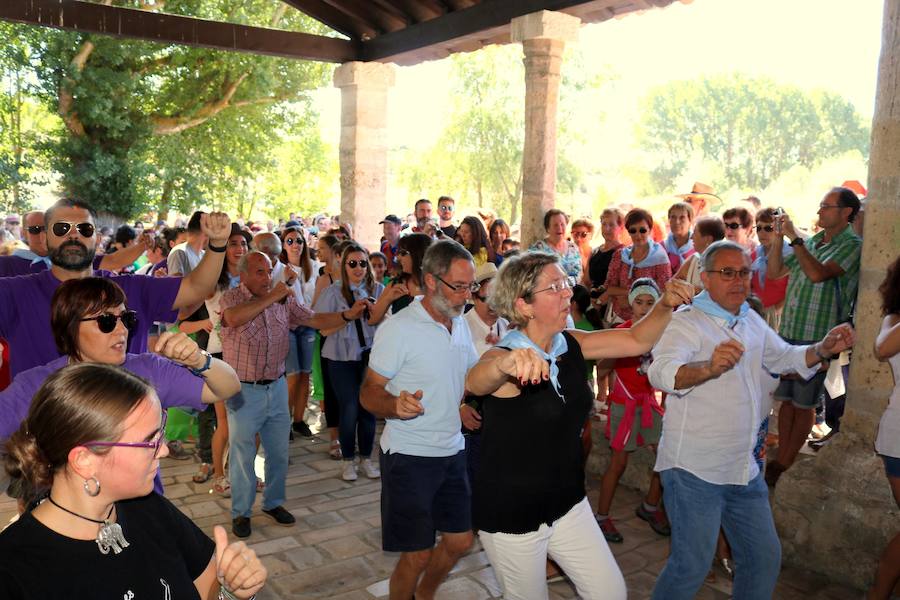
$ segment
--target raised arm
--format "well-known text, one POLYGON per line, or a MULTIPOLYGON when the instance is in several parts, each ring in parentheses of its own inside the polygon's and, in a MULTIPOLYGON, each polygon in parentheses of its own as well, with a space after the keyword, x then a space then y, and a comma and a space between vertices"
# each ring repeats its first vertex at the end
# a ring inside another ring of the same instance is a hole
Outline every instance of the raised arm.
POLYGON ((517 379, 520 384, 537 383, 549 378, 549 363, 531 348, 508 350, 497 347, 486 352, 480 359, 468 372, 466 378, 466 389, 472 394, 481 396, 495 393, 505 384, 515 385, 517 379))
POLYGON ((646 316, 628 329, 617 329, 592 331, 568 330, 578 341, 585 359, 600 359, 638 356, 649 351, 660 337, 671 319, 673 309, 682 304, 689 303, 693 296, 693 287, 685 281, 671 278, 665 285, 665 291, 661 299, 646 316))
POLYGON ((265 295, 224 309, 222 312, 222 325, 226 327, 238 327, 247 323, 265 310, 270 305, 281 300, 286 297, 291 293, 289 288, 282 283, 278 283, 265 295))
MULTIPOLYGON (((200 374, 204 381, 201 398, 204 403, 210 403, 224 400, 240 392, 240 383, 237 375, 231 366, 221 360, 210 357, 209 368, 200 374)), ((207 354, 201 351, 196 342, 183 333, 164 332, 158 339, 155 350, 159 354, 177 363, 198 371, 206 366, 207 354)))
POLYGON ((118 251, 111 254, 104 255, 100 263, 99 268, 106 271, 117 272, 138 260, 143 253, 152 249, 154 244, 152 236, 145 232, 138 241, 130 247, 118 251))
POLYGON ((216 283, 220 275, 225 257, 225 249, 231 230, 231 223, 227 214, 219 212, 214 212, 209 214, 204 214, 201 219, 201 228, 203 232, 209 239, 209 246, 200 262, 194 270, 182 279, 177 296, 173 305, 173 309, 180 309, 190 307, 201 303, 215 292, 216 283), (212 250, 213 247, 221 248, 221 251, 212 250))

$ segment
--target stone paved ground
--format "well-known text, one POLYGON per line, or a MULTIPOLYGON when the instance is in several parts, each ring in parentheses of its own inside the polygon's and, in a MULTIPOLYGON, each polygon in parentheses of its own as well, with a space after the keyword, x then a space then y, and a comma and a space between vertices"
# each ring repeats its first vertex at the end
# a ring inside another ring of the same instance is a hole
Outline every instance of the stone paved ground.
MULTIPOLYGON (((258 498, 252 522, 253 533, 248 542, 262 558, 270 573, 268 586, 259 596, 260 600, 326 598, 332 600, 360 600, 387 596, 387 580, 398 556, 380 550, 379 483, 362 477, 353 484, 339 479, 339 462, 328 459, 326 442, 314 439, 291 442, 286 506, 297 518, 297 524, 290 528, 277 526, 260 512, 258 498)), ((668 552, 668 540, 655 534, 632 513, 639 500, 638 493, 622 487, 617 493, 612 514, 625 538, 624 543, 611 546, 626 579, 631 599, 647 599, 668 552)), ((198 465, 191 461, 177 461, 166 458, 162 462, 167 496, 210 535, 214 525, 221 524, 230 530, 230 501, 210 494, 210 484, 197 485, 190 480, 198 465)), ((497 582, 484 553, 477 545, 461 560, 439 591, 439 600, 476 600, 499 597, 497 582)), ((843 600, 861 597, 860 592, 837 586, 809 573, 786 569, 782 574, 775 598, 782 600, 816 599, 843 600)), ((696 598, 712 600, 724 600, 730 597, 730 582, 719 572, 716 582, 704 586, 696 598)), ((569 583, 561 582, 550 585, 550 598, 554 600, 578 597, 569 583)), ((0 503, 0 523, 5 523, 14 515, 15 505, 4 498, 0 503)), ((592 504, 596 501, 596 489, 589 493, 592 504)))

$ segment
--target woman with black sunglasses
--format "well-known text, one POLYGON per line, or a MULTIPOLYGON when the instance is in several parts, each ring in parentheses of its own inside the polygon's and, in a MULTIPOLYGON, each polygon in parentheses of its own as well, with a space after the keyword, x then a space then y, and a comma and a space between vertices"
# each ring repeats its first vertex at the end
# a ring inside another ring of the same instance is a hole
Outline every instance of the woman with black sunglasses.
POLYGON ((336 328, 321 331, 327 338, 322 348, 322 357, 327 359, 328 374, 340 407, 339 436, 343 464, 341 477, 346 481, 354 481, 358 477, 355 459, 357 444, 364 473, 370 478, 380 478, 380 469, 370 458, 374 449, 375 417, 360 405, 359 393, 368 363, 368 353, 373 343, 376 327, 384 315, 384 303, 378 312, 374 311, 375 304, 384 290, 384 286, 374 280, 368 261, 368 252, 356 242, 348 242, 342 251, 340 261, 340 279, 327 288, 316 301, 314 308, 316 312, 344 312, 361 299, 369 298, 373 303, 360 318, 351 320, 336 328))
MULTIPOLYGON (((241 389, 235 370, 221 360, 214 359, 185 334, 167 332, 160 336, 155 347, 156 353, 126 354, 128 336, 135 328, 149 326, 138 322, 135 312, 127 309, 125 293, 111 279, 90 277, 63 282, 57 289, 52 299, 51 326, 58 350, 63 356, 48 363, 19 373, 8 388, 0 392, 0 439, 6 439, 17 429, 26 417, 33 396, 48 377, 68 364, 88 362, 119 366, 150 381, 156 388, 163 408, 182 407, 203 410, 207 404, 229 398, 241 389)), ((26 490, 16 494, 22 500, 31 499, 26 490)), ((157 475, 156 490, 162 492, 161 481, 157 475)))
POLYGON ((413 233, 400 238, 398 244, 398 262, 401 268, 400 274, 392 279, 383 297, 391 299, 388 315, 392 315, 407 307, 415 297, 424 294, 424 285, 422 279, 422 264, 426 250, 432 244, 433 240, 430 236, 420 233, 413 233))
POLYGON ((44 501, 0 534, 0 597, 11 600, 40 599, 139 598, 250 599, 264 586, 268 573, 253 551, 242 542, 230 544, 223 527, 214 527, 214 542, 165 498, 153 492, 153 481, 161 458, 169 453, 164 441, 165 411, 151 384, 111 364, 78 363, 58 370, 38 389, 26 420, 7 443, 6 470, 38 488, 49 490, 44 501))
MULTIPOLYGON (((293 416, 292 431, 304 437, 312 437, 312 432, 304 419, 310 393, 310 377, 315 349, 316 333, 311 327, 300 326, 289 333, 289 351, 286 363, 286 370, 289 407, 293 416)), ((297 299, 307 306, 311 306, 318 276, 310 255, 303 230, 298 227, 286 227, 281 233, 282 251, 278 260, 285 265, 284 276, 293 275, 292 288, 297 299)))
POLYGON ((758 211, 756 215, 756 234, 759 244, 756 248, 756 254, 752 261, 751 268, 753 272, 751 280, 751 293, 761 299, 763 306, 763 314, 766 322, 777 332, 781 321, 781 315, 785 300, 789 276, 787 275, 777 279, 770 279, 767 274, 767 255, 773 243, 782 243, 782 255, 787 256, 793 253, 793 247, 775 231, 776 208, 768 207, 758 211))
POLYGON ((625 227, 632 241, 632 245, 617 250, 610 263, 605 284, 606 290, 597 300, 597 304, 604 304, 611 300, 615 317, 614 322, 620 323, 632 319, 632 311, 627 299, 631 284, 638 278, 648 277, 654 280, 660 289, 665 289, 665 284, 672 276, 670 260, 664 246, 652 240, 653 218, 648 211, 635 207, 625 215, 625 227))

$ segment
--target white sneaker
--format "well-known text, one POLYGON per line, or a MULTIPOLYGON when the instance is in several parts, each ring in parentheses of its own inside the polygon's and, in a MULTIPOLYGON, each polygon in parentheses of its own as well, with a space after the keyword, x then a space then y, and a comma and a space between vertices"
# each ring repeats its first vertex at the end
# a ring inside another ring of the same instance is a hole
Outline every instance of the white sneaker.
POLYGON ((367 458, 362 461, 363 469, 367 477, 371 479, 376 479, 381 477, 380 469, 371 459, 367 458))
POLYGON ((353 461, 347 460, 349 461, 344 461, 344 464, 341 477, 345 481, 356 481, 358 477, 357 470, 356 466, 353 461))

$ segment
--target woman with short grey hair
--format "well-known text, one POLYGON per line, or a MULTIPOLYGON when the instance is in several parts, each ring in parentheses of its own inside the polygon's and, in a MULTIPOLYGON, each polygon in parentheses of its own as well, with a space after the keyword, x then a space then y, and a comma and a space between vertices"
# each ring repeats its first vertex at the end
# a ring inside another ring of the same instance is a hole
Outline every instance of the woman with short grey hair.
POLYGON ((580 597, 590 600, 626 598, 626 587, 621 573, 594 518, 585 494, 581 431, 594 399, 584 377, 584 360, 634 356, 649 351, 669 321, 672 309, 690 299, 692 290, 685 282, 673 281, 652 311, 631 329, 593 331, 565 330, 572 295, 571 284, 555 254, 531 252, 506 259, 493 283, 489 303, 500 314, 519 326, 510 332, 467 373, 466 389, 482 397, 483 412, 481 463, 473 485, 473 523, 497 575, 505 598, 544 600, 547 596, 545 565, 548 557, 556 561, 571 579, 580 597))

